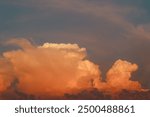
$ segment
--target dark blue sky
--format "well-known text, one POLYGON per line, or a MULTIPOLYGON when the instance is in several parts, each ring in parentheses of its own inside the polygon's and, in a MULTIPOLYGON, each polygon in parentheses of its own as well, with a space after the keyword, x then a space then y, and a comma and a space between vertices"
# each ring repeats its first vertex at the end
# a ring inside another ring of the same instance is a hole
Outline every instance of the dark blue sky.
POLYGON ((115 60, 119 59, 124 59, 130 61, 139 65, 139 70, 135 75, 133 79, 140 80, 143 85, 150 88, 150 54, 149 56, 150 48, 150 0, 85 0, 12 0, 4 0, 0 2, 0 48, 1 52, 8 49, 3 43, 12 38, 25 38, 30 40, 34 43, 40 44, 46 42, 69 43, 77 43, 82 47, 86 47, 87 49, 88 56, 91 60, 100 65, 101 71, 106 71, 112 64, 115 60))

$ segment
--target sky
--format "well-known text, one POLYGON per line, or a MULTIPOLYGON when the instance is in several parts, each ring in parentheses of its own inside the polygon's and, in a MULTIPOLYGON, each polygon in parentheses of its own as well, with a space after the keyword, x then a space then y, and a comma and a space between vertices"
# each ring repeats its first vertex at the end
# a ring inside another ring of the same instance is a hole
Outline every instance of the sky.
POLYGON ((29 40, 33 44, 37 45, 41 45, 46 42, 51 43, 69 43, 73 44, 75 43, 82 47, 86 48, 87 58, 97 64, 101 70, 103 79, 104 81, 106 77, 106 73, 116 60, 121 59, 129 61, 138 65, 138 70, 132 74, 132 80, 139 81, 144 88, 150 88, 150 57, 149 53, 150 49, 150 0, 84 0, 12 0, 2 0, 0 3, 0 53, 10 50, 16 47, 12 46, 6 46, 5 42, 14 38, 19 39, 23 38, 29 40))

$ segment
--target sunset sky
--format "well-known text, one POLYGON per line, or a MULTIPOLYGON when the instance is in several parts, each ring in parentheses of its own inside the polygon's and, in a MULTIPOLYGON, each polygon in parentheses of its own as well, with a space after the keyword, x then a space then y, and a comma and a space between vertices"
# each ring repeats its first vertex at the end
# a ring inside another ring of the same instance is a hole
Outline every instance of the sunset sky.
MULTIPOLYGON (((86 48, 87 59, 98 65, 102 73, 102 80, 105 80, 107 71, 112 67, 116 60, 120 59, 125 60, 138 65, 138 70, 132 70, 137 72, 134 72, 132 76, 132 81, 139 81, 143 88, 150 89, 150 0, 4 0, 0 2, 0 54, 12 50, 17 48, 13 45, 7 45, 6 42, 12 39, 23 39, 28 40, 33 44, 30 46, 36 45, 37 48, 47 42, 50 43, 61 43, 68 44, 66 43, 76 44, 80 45, 78 49, 86 48)), ((11 57, 6 55, 5 57, 11 57)))

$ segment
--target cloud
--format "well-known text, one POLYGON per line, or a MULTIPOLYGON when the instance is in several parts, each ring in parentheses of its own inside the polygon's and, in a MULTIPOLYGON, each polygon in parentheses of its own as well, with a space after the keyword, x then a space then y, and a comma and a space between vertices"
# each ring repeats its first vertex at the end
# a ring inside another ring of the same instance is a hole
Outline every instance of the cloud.
MULTIPOLYGON (((146 30, 142 30, 142 32, 139 28, 142 23, 140 24, 135 25, 132 21, 133 19, 129 17, 141 15, 142 16, 147 13, 146 12, 145 10, 135 5, 122 5, 117 3, 119 2, 115 1, 91 1, 85 1, 75 0, 77 1, 71 0, 62 0, 64 1, 56 0, 50 0, 52 1, 46 0, 42 0, 44 1, 38 0, 37 0, 35 5, 34 0, 26 0, 28 1, 14 2, 7 2, 16 5, 27 6, 25 7, 30 7, 39 11, 42 12, 40 18, 46 17, 51 14, 46 14, 48 13, 44 11, 50 11, 48 10, 52 9, 56 12, 61 12, 67 13, 68 11, 74 13, 82 14, 83 18, 84 17, 88 16, 88 18, 96 19, 101 21, 106 21, 111 24, 115 25, 115 27, 118 27, 125 31, 129 34, 136 37, 141 38, 143 38, 147 40, 150 40, 150 36, 146 30)), ((38 17, 39 19, 39 13, 36 17, 35 15, 31 14, 29 16, 29 14, 26 16, 18 17, 18 19, 22 20, 27 19, 31 19, 31 21, 36 20, 38 17)))
POLYGON ((125 89, 129 91, 141 91, 143 90, 139 82, 135 81, 131 81, 131 73, 137 70, 137 64, 132 64, 126 61, 121 60, 117 60, 107 74, 106 82, 102 82, 101 72, 99 66, 88 60, 86 56, 86 48, 81 48, 76 44, 68 44, 60 43, 62 44, 52 43, 45 43, 39 46, 33 45, 25 39, 13 39, 7 43, 16 44, 21 47, 20 49, 4 52, 2 57, 0 61, 1 65, 0 69, 1 73, 0 82, 0 92, 4 92, 9 88, 14 88, 10 86, 14 80, 12 79, 17 79, 18 81, 15 87, 19 91, 26 94, 36 96, 36 97, 44 95, 47 96, 62 96, 66 94, 76 94, 81 91, 86 90, 95 89, 111 94, 118 93, 125 89))
POLYGON ((4 58, 10 62, 14 68, 13 71, 19 80, 18 88, 24 92, 27 93, 37 95, 48 93, 48 95, 61 95, 65 93, 65 92, 69 92, 73 89, 76 88, 74 89, 90 88, 92 85, 91 81, 94 81, 97 77, 98 79, 99 73, 98 66, 91 62, 87 60, 82 60, 86 57, 85 48, 79 48, 77 44, 59 44, 45 43, 44 45, 40 46, 35 46, 29 47, 32 45, 27 41, 23 40, 19 40, 19 41, 14 40, 10 42, 14 42, 19 45, 23 49, 3 53, 4 58))
POLYGON ((12 69, 13 69, 11 63, 4 58, 0 58, 0 92, 2 92, 2 91, 7 89, 7 88, 11 83, 13 79, 14 73, 13 74, 12 69))
POLYGON ((139 91, 142 89, 140 84, 138 83, 140 82, 135 81, 131 81, 131 73, 137 70, 138 66, 135 64, 131 64, 130 62, 119 60, 117 60, 112 67, 107 73, 107 77, 106 82, 107 80, 107 85, 110 86, 111 90, 115 91, 113 92, 118 91, 116 92, 123 90, 123 89, 130 90, 138 90, 136 91, 140 90, 139 91))

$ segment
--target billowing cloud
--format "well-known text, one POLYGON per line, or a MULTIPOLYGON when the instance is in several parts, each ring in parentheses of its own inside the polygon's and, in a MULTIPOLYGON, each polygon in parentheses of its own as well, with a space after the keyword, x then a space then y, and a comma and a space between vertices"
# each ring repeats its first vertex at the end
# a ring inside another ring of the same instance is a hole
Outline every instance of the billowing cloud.
POLYGON ((88 60, 85 59, 86 53, 86 52, 85 48, 81 48, 76 44, 63 44, 45 43, 44 45, 40 46, 35 46, 31 45, 28 41, 24 40, 15 40, 8 42, 11 43, 16 43, 23 48, 15 51, 11 51, 3 53, 3 59, 4 59, 10 62, 13 67, 13 71, 12 72, 16 75, 14 76, 10 76, 9 79, 11 79, 11 77, 15 77, 19 79, 19 81, 18 88, 22 91, 29 94, 38 95, 47 93, 47 95, 62 95, 65 93, 72 92, 72 90, 77 89, 75 90, 82 89, 87 89, 92 87, 93 86, 92 82, 99 78, 100 74, 99 71, 98 66, 88 60))
POLYGON ((124 89, 131 90, 139 90, 140 92, 141 88, 141 84, 140 86, 139 82, 135 81, 131 81, 131 73, 137 70, 138 66, 135 64, 131 64, 130 62, 119 60, 117 60, 112 67, 107 73, 107 78, 106 80, 108 85, 111 89, 112 90, 117 91, 117 93, 120 89, 120 91, 124 89))
POLYGON ((28 41, 26 39, 22 39, 18 40, 15 39, 8 42, 11 43, 16 44, 20 46, 20 49, 4 52, 0 60, 0 91, 3 92, 11 87, 12 82, 16 79, 18 80, 17 86, 16 85, 17 90, 29 95, 40 96, 44 95, 49 96, 62 96, 65 94, 75 94, 81 91, 86 90, 94 89, 111 94, 121 92, 122 90, 135 91, 141 91, 143 90, 139 82, 135 81, 131 81, 131 73, 137 70, 138 66, 136 64, 132 64, 126 61, 122 60, 117 60, 112 67, 107 73, 107 77, 105 83, 101 77, 101 72, 99 66, 88 60, 86 56, 86 48, 81 48, 76 44, 67 44, 45 43, 41 46, 33 45, 28 41))

